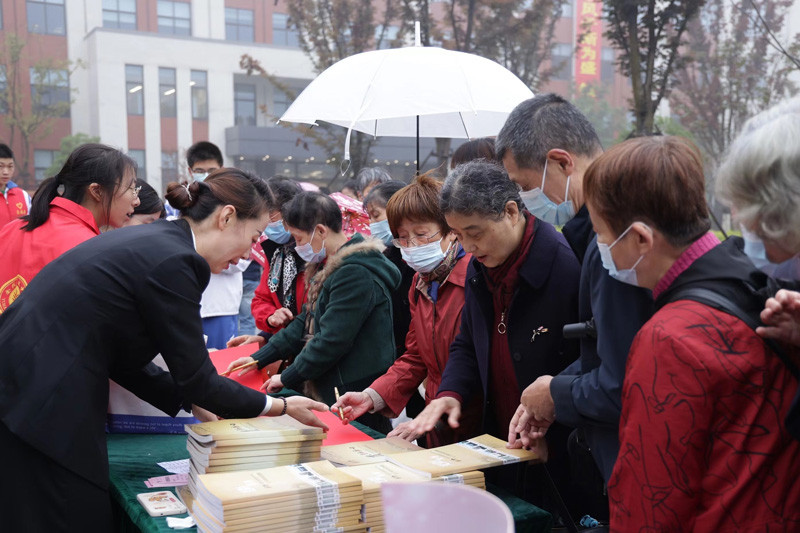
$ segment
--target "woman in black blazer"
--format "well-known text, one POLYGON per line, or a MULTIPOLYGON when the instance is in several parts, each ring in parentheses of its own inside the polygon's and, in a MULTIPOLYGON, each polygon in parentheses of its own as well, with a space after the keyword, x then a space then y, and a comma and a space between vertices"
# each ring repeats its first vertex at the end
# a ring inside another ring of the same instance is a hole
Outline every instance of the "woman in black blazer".
POLYGON ((111 529, 106 442, 104 428, 110 378, 168 414, 175 415, 182 406, 195 405, 229 419, 286 413, 307 424, 325 427, 310 410, 326 411, 326 405, 301 397, 275 400, 217 375, 204 344, 199 302, 211 272, 218 272, 247 255, 268 222, 264 184, 260 179, 239 170, 222 169, 201 182, 186 186, 170 183, 166 198, 183 213, 181 219, 122 229, 100 235, 72 249, 45 267, 0 318, 0 455, 7 463, 0 478, 0 512, 5 530, 14 531, 106 531, 111 529), (163 372, 150 361, 161 352, 171 372, 163 372))

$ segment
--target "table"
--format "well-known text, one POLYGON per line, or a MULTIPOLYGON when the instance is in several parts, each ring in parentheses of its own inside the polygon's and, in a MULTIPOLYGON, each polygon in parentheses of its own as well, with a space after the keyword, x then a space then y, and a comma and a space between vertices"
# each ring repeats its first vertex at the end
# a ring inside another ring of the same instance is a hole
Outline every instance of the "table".
MULTIPOLYGON (((150 517, 136 499, 137 493, 169 489, 148 489, 143 482, 150 477, 168 475, 166 471, 156 464, 159 462, 186 459, 189 455, 186 447, 186 435, 114 434, 109 434, 107 438, 109 466, 110 490, 115 511, 116 531, 123 532, 155 532, 196 531, 196 529, 180 530, 171 530, 166 523, 166 517, 150 517)), ((517 533, 547 532, 552 528, 552 518, 549 513, 496 487, 489 485, 486 489, 501 498, 511 510, 515 520, 517 533)), ((381 438, 385 436, 363 425, 354 423, 360 429, 374 438, 381 438)))

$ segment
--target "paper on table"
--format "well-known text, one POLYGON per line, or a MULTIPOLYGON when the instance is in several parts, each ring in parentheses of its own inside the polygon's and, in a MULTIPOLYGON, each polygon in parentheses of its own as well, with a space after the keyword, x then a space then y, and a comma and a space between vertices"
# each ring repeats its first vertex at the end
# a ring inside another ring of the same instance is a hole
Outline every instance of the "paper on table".
POLYGON ((192 516, 182 518, 172 517, 167 517, 167 525, 172 529, 186 529, 191 528, 197 526, 192 516))
POLYGON ((179 486, 188 484, 188 474, 172 474, 174 475, 163 476, 150 478, 144 482, 149 488, 160 487, 166 487, 179 486))
POLYGON ((169 472, 173 474, 189 474, 189 458, 182 460, 171 461, 156 463, 160 466, 169 472))

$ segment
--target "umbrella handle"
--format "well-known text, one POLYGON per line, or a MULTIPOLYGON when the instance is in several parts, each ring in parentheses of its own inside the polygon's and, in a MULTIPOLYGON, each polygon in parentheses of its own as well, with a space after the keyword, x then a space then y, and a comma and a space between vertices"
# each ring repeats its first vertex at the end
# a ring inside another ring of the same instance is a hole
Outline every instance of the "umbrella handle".
POLYGON ((349 158, 348 159, 342 160, 340 164, 340 171, 342 176, 346 176, 344 175, 349 171, 351 164, 351 162, 349 158))

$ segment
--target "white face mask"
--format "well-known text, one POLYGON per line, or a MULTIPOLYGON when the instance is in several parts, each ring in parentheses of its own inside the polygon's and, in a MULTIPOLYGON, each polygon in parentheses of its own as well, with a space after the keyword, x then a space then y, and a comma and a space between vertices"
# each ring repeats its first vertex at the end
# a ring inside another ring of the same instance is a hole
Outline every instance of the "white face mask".
POLYGON ((433 242, 424 245, 412 247, 400 247, 401 255, 404 261, 414 270, 421 273, 429 273, 439 265, 444 259, 445 255, 441 248, 442 238, 437 241, 433 242))
POLYGON ((319 252, 314 252, 311 242, 312 242, 315 234, 316 228, 315 228, 310 239, 307 243, 295 247, 295 250, 300 257, 307 263, 317 263, 322 261, 326 256, 326 250, 324 246, 324 238, 319 252))
POLYGON ((635 269, 644 257, 644 253, 639 257, 632 267, 622 270, 618 270, 613 259, 611 252, 611 248, 617 244, 632 228, 632 223, 623 233, 619 235, 615 241, 610 245, 598 242, 597 244, 603 265, 608 271, 610 276, 619 281, 635 286, 639 286, 637 274, 635 269))
POLYGON ((198 172, 192 174, 193 178, 194 181, 198 182, 202 182, 207 178, 208 174, 207 172, 198 172))
POLYGON ((548 160, 545 158, 542 180, 542 185, 529 191, 524 191, 520 192, 521 198, 527 209, 537 218, 554 225, 563 225, 575 216, 575 210, 572 201, 568 199, 568 194, 571 176, 568 176, 564 195, 565 201, 557 205, 542 192, 545 184, 548 160))

